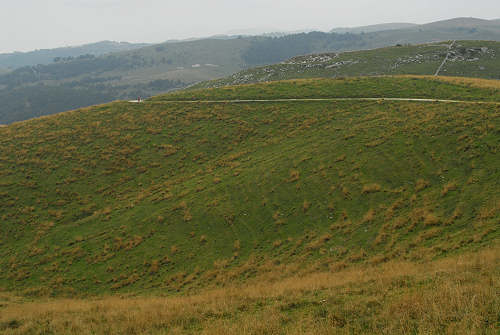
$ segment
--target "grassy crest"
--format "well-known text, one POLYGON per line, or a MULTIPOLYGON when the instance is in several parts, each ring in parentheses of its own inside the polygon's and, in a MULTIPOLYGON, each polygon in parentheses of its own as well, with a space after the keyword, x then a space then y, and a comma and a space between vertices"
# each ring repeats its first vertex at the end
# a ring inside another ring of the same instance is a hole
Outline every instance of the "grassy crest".
POLYGON ((183 90, 150 98, 151 102, 172 101, 187 101, 208 100, 259 99, 320 98, 408 98, 448 99, 464 101, 500 101, 499 81, 465 78, 415 76, 381 76, 379 77, 362 77, 335 79, 299 79, 283 81, 222 87, 216 88, 183 90))
POLYGON ((0 127, 0 268, 0 287, 28 295, 76 295, 135 292, 182 293, 249 282, 273 272, 274 279, 319 271, 334 271, 359 264, 380 264, 391 260, 420 261, 486 248, 498 242, 500 159, 500 105, 494 104, 370 101, 265 102, 259 103, 204 102, 196 103, 167 100, 343 96, 408 96, 471 100, 498 101, 499 90, 419 78, 371 78, 354 80, 281 82, 165 95, 141 104, 118 102, 0 127))

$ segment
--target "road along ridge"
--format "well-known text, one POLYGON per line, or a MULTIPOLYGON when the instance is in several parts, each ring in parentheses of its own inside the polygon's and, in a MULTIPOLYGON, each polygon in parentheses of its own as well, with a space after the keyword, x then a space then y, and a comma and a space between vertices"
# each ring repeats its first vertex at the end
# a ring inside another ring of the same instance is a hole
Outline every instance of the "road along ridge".
POLYGON ((159 104, 180 103, 231 103, 276 102, 310 102, 333 101, 331 102, 340 101, 398 101, 421 102, 433 102, 450 103, 473 104, 487 104, 500 105, 500 101, 482 101, 441 99, 423 98, 395 98, 373 97, 367 98, 361 97, 359 98, 290 98, 268 99, 243 99, 209 100, 172 100, 154 101, 132 102, 129 103, 159 104))

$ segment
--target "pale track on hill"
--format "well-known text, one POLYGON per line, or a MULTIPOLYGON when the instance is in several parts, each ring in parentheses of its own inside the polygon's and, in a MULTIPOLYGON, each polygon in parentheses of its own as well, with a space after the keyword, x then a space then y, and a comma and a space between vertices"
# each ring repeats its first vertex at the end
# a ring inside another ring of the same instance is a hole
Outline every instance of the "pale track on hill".
MULTIPOLYGON (((254 103, 267 102, 314 102, 357 101, 394 101, 423 102, 457 103, 462 104, 487 104, 500 105, 500 101, 476 101, 456 100, 442 99, 420 98, 394 98, 372 97, 371 98, 365 97, 361 97, 359 98, 291 98, 269 99, 243 99, 221 100, 175 100, 153 101, 145 101, 139 103, 150 104, 160 104, 183 103, 254 103)), ((139 102, 131 102, 135 104, 139 102)))
POLYGON ((454 45, 456 41, 454 39, 450 45, 449 44, 448 51, 445 58, 441 64, 436 71, 436 74, 435 72, 434 76, 438 76, 442 69, 444 67, 450 56, 450 52, 454 45))

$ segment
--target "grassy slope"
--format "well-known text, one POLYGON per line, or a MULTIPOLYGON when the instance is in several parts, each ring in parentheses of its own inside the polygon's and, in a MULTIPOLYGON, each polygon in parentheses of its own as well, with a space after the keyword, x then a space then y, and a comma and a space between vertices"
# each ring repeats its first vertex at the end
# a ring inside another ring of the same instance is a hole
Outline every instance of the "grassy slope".
MULTIPOLYGON (((498 105, 391 102, 326 102, 204 103, 160 102, 194 92, 163 96, 141 105, 119 102, 15 124, 0 129, 0 219, 0 268, 0 286, 30 294, 94 294, 114 292, 183 292, 248 280, 282 264, 317 264, 319 270, 335 264, 382 262, 392 258, 415 260, 473 250, 495 244, 499 236, 497 225, 500 213, 498 156, 500 116, 498 105)), ((454 98, 457 93, 465 99, 498 101, 498 91, 429 80, 404 78, 374 78, 358 80, 285 82, 196 92, 204 99, 227 97, 273 97, 323 95, 333 87, 348 87, 351 96, 366 95, 365 87, 392 87, 390 93, 429 95, 433 91, 441 98, 454 98)), ((294 272, 293 267, 281 271, 284 277, 294 272)))
MULTIPOLYGON (((250 69, 235 74, 229 77, 198 84, 194 87, 214 87, 268 81, 303 78, 358 76, 407 74, 422 75, 433 75, 446 56, 449 44, 443 43, 393 47, 362 51, 348 52, 337 54, 313 55, 297 57, 283 63, 250 69)), ((442 69, 440 75, 500 79, 500 42, 486 41, 458 41, 452 50, 454 54, 442 69), (488 52, 472 51, 469 49, 487 47, 488 52)))
POLYGON ((377 77, 342 78, 337 80, 327 79, 302 79, 254 84, 204 89, 198 89, 194 88, 157 96, 150 99, 152 102, 173 101, 210 100, 240 99, 244 100, 261 99, 326 98, 415 98, 450 99, 464 101, 500 101, 499 81, 462 78, 413 76, 381 76, 377 77))

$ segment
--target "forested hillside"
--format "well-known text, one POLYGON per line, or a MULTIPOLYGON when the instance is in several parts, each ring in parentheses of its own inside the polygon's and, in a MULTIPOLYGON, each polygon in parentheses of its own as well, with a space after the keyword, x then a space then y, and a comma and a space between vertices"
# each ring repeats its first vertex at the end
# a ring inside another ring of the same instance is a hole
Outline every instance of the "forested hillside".
POLYGON ((145 43, 131 43, 123 42, 103 41, 98 43, 87 44, 80 46, 66 47, 50 49, 44 49, 27 52, 17 52, 0 54, 0 69, 14 69, 25 66, 32 66, 42 64, 49 64, 62 59, 68 59, 78 57, 82 55, 92 55, 96 56, 108 53, 135 49, 147 46, 145 43))

